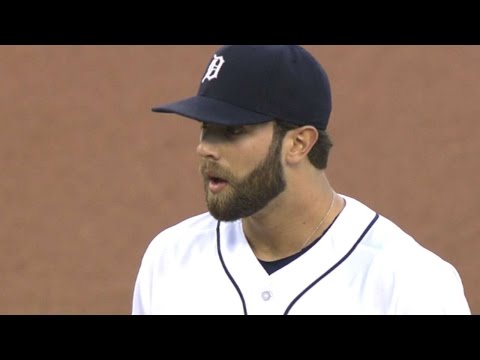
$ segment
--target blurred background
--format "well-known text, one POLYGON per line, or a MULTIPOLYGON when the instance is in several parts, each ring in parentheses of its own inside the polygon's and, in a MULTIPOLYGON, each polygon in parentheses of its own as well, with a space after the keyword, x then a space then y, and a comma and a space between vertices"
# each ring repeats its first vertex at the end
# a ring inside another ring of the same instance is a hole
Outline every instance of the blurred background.
MULTIPOLYGON (((145 249, 157 233, 185 218, 206 211, 195 151, 200 128, 198 123, 177 116, 150 112, 152 106, 194 95, 211 55, 220 46, 84 46, 0 46, 0 314, 129 314, 136 275, 145 249)), ((327 173, 336 191, 356 198, 395 222, 420 243, 454 265, 461 275, 472 312, 480 315, 480 262, 479 184, 480 126, 480 46, 319 46, 305 45, 329 73, 333 95, 333 110, 329 127, 334 143, 327 173)))

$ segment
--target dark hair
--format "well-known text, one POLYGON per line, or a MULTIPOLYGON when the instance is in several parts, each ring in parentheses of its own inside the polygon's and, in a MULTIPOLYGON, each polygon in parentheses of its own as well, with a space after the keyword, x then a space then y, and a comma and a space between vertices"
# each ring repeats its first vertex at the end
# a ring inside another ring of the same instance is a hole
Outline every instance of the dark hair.
MULTIPOLYGON (((319 136, 316 142, 313 146, 308 154, 308 157, 313 166, 321 170, 327 167, 329 153, 331 148, 333 144, 327 132, 323 130, 316 128, 319 136)), ((274 136, 280 138, 278 139, 283 139, 286 133, 291 130, 302 126, 297 125, 289 123, 279 119, 275 119, 274 124, 274 136)))

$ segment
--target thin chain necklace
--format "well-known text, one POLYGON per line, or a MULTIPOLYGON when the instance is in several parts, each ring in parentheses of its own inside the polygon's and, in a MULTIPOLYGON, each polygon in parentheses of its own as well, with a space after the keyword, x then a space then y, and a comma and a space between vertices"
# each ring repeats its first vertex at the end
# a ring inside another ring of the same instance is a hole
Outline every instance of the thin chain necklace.
POLYGON ((316 227, 303 244, 301 248, 299 249, 301 250, 305 248, 312 238, 313 236, 324 222, 330 213, 333 207, 334 202, 336 195, 336 194, 334 191, 333 194, 331 202, 329 208, 326 213, 323 217, 319 223, 316 227))

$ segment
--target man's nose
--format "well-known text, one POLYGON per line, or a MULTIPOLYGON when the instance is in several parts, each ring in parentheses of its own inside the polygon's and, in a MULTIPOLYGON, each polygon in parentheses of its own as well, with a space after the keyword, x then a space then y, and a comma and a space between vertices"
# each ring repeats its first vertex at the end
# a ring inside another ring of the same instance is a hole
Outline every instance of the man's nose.
POLYGON ((218 148, 219 147, 215 146, 214 142, 209 142, 209 141, 205 139, 201 139, 198 145, 196 150, 198 155, 203 158, 209 158, 214 160, 218 160, 219 159, 219 155, 218 148))

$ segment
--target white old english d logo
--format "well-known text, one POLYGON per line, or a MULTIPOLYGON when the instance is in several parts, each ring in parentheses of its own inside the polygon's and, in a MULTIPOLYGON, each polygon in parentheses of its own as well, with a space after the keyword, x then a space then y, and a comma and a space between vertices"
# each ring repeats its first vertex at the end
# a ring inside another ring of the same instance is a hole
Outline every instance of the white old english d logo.
POLYGON ((214 53, 214 57, 209 66, 206 73, 201 82, 202 84, 206 79, 210 81, 215 78, 217 78, 219 72, 225 61, 224 60, 223 56, 218 56, 214 53))

